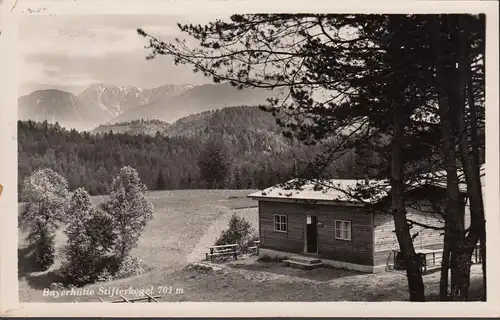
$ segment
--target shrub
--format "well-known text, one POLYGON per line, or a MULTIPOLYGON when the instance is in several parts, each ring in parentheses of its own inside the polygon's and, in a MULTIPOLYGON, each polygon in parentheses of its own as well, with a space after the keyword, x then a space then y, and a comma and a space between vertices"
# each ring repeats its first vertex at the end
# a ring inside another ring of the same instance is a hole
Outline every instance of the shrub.
POLYGON ((115 278, 124 278, 128 277, 141 275, 145 273, 144 265, 143 261, 139 258, 135 257, 127 256, 122 261, 115 275, 115 278))
POLYGON ((49 285, 49 289, 52 291, 60 291, 64 289, 64 287, 63 283, 59 282, 54 282, 49 285))
POLYGON ((247 238, 247 239, 240 247, 242 248, 239 250, 245 251, 243 252, 250 250, 247 248, 255 246, 255 241, 259 240, 259 236, 256 232, 252 232, 247 238))
POLYGON ((288 257, 284 256, 285 257, 272 256, 272 257, 268 255, 264 255, 260 257, 259 258, 257 261, 262 262, 281 262, 288 259, 288 257))
POLYGON ((216 240, 215 245, 238 244, 238 249, 243 252, 248 251, 248 247, 253 245, 253 240, 256 240, 255 232, 250 223, 245 219, 235 214, 233 214, 229 221, 228 229, 222 231, 220 237, 216 240))
POLYGON ((100 282, 105 282, 112 281, 114 278, 113 274, 109 271, 107 267, 105 267, 99 274, 97 278, 97 281, 100 282))

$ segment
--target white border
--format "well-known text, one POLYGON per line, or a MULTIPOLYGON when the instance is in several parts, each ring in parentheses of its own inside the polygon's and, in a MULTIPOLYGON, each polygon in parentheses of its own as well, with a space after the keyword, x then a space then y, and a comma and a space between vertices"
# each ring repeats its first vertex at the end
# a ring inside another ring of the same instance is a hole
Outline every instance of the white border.
POLYGON ((494 244, 499 242, 500 231, 498 137, 499 102, 498 91, 499 84, 498 71, 498 3, 494 1, 335 1, 314 0, 314 7, 309 1, 283 0, 186 0, 180 1, 136 0, 74 0, 45 1, 41 0, 20 0, 14 12, 9 13, 12 0, 4 0, 1 9, 0 23, 3 30, 0 39, 1 63, 0 82, 0 144, 3 148, 0 169, 0 182, 5 186, 0 199, 0 209, 2 219, 0 236, 2 241, 0 287, 2 295, 1 316, 105 316, 124 317, 137 316, 206 317, 210 316, 227 317, 286 317, 302 317, 337 316, 363 317, 370 316, 385 317, 408 316, 421 317, 426 316, 439 317, 500 316, 500 298, 499 273, 500 267, 499 252, 494 244), (487 184, 485 202, 487 217, 487 241, 491 248, 488 252, 488 302, 446 303, 425 303, 425 309, 417 303, 401 302, 375 302, 371 303, 357 302, 319 302, 307 306, 297 302, 207 303, 114 304, 92 303, 63 304, 53 303, 18 303, 17 260, 17 186, 16 103, 17 99, 16 16, 19 11, 28 8, 47 8, 44 14, 149 14, 163 12, 170 14, 208 14, 227 15, 233 13, 270 12, 302 12, 361 13, 487 13, 486 81, 487 125, 486 141, 487 151, 487 184))

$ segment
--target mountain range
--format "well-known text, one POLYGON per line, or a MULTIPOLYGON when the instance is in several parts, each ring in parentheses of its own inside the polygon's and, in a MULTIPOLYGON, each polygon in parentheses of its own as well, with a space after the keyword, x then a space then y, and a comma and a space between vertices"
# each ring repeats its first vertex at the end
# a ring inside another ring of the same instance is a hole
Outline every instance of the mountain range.
POLYGON ((245 89, 239 90, 227 83, 220 84, 190 85, 165 85, 157 88, 147 89, 130 86, 122 87, 106 84, 95 84, 91 85, 78 95, 56 89, 39 90, 18 99, 18 115, 20 120, 28 120, 58 122, 63 126, 83 130, 89 130, 106 123, 128 122, 143 119, 155 119, 169 123, 192 114, 235 106, 265 104, 268 98, 276 96, 275 92, 262 89, 245 89))

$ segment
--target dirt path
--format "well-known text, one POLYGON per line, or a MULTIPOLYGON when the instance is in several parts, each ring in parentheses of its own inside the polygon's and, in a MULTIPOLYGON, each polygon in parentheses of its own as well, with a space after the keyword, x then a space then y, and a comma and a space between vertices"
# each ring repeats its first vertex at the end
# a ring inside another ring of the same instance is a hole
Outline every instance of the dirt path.
POLYGON ((252 224, 255 228, 257 225, 257 208, 234 209, 230 210, 225 206, 220 205, 222 213, 210 226, 204 234, 200 239, 198 243, 195 247, 186 257, 186 262, 189 263, 196 262, 204 259, 205 255, 207 251, 207 247, 213 245, 218 237, 219 237, 222 231, 228 227, 229 220, 234 212, 235 213, 244 218, 252 224))
POLYGON ((186 257, 186 263, 190 263, 199 261, 203 260, 207 251, 207 247, 213 245, 216 240, 227 226, 232 213, 227 211, 227 208, 221 206, 221 212, 225 212, 220 217, 213 222, 204 234, 200 239, 195 247, 186 257))

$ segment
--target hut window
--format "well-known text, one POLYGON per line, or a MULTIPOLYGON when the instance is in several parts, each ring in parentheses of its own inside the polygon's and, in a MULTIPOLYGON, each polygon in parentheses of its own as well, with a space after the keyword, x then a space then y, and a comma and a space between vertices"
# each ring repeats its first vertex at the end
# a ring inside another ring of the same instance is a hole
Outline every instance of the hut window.
POLYGON ((274 231, 283 232, 287 232, 287 216, 285 215, 274 215, 274 231))
POLYGON ((351 221, 335 220, 335 238, 341 240, 351 240, 351 221))

